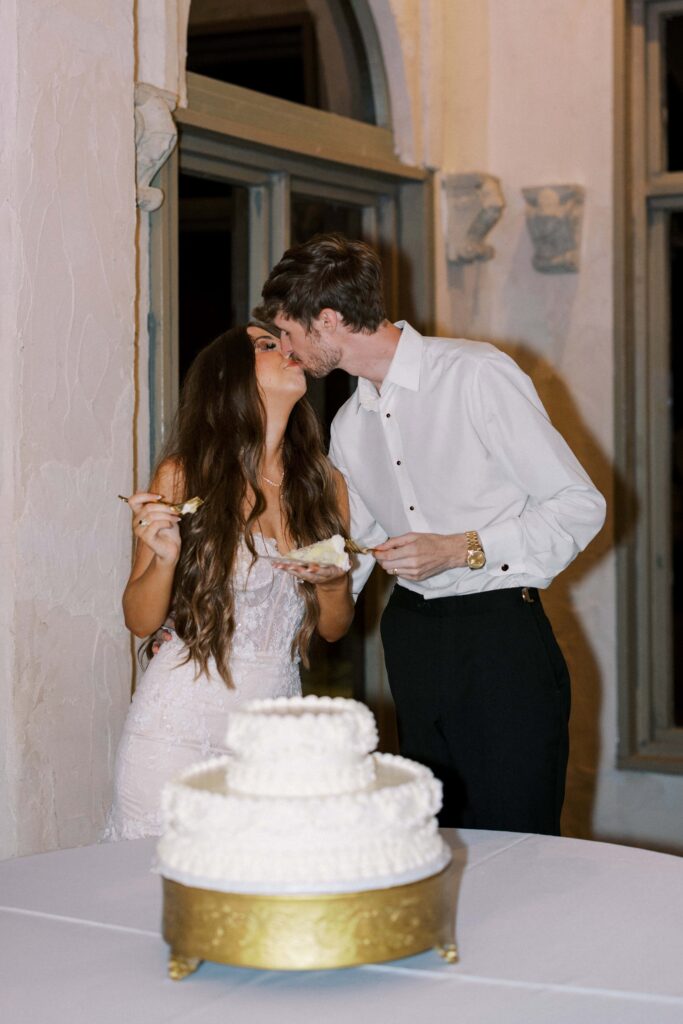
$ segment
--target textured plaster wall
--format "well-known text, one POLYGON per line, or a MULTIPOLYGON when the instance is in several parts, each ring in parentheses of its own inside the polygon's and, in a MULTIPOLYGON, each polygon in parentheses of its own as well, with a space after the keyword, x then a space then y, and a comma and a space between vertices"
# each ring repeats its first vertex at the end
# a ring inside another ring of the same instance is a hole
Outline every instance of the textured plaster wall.
MULTIPOLYGON (((16 736, 13 719, 13 675, 15 655, 14 603, 15 557, 14 541, 15 443, 15 403, 17 284, 17 265, 14 257, 17 245, 16 200, 14 177, 13 146, 18 100, 18 80, 16 46, 0 44, 2 55, 0 62, 0 237, 4 241, 0 248, 0 564, 2 568, 0 575, 0 694, 0 859, 13 853, 16 847, 16 736)), ((9 0, 0 7, 0 41, 16 40, 16 3, 9 0)))
POLYGON ((2 101, 13 116, 11 151, 3 154, 2 171, 7 177, 2 216, 11 241, 10 306, 3 319, 3 399, 3 426, 9 425, 10 453, 3 446, 2 538, 14 534, 16 571, 4 561, 0 609, 11 640, 0 659, 0 720, 9 734, 10 759, 0 831, 3 855, 77 845, 96 839, 109 799, 112 755, 129 697, 131 662, 129 641, 121 623, 120 597, 130 558, 129 522, 114 497, 132 484, 135 208, 133 108, 133 3, 125 0, 21 0, 0 42, 2 101))
MULTIPOLYGON (((613 415, 613 95, 613 0, 476 0, 390 0, 401 40, 405 76, 415 123, 412 144, 413 158, 435 169, 435 245, 436 315, 439 332, 492 340, 513 355, 532 376, 553 419, 612 505, 613 415), (493 262, 457 268, 447 266, 444 248, 445 221, 438 192, 444 172, 485 171, 500 177, 508 208, 488 239, 497 251, 493 262), (520 189, 528 185, 578 183, 587 188, 580 273, 548 276, 533 270, 520 189)), ((574 677, 572 750, 564 827, 567 832, 683 849, 683 777, 615 770, 617 738, 616 583, 611 514, 601 537, 550 587, 545 600, 574 677)), ((412 148, 404 143, 402 153, 407 159, 412 148)))

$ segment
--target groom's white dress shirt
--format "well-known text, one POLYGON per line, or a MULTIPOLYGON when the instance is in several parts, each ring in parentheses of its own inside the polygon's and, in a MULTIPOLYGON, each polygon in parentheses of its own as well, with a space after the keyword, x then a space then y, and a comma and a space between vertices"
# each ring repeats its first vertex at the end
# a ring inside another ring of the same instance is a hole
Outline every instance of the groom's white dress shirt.
MULTIPOLYGON (((474 593, 499 588, 529 586, 544 588, 589 543, 605 521, 605 502, 561 436, 553 427, 530 380, 509 357, 485 342, 423 337, 407 323, 399 322, 401 336, 393 359, 379 392, 371 382, 359 377, 357 389, 337 414, 332 425, 330 458, 346 477, 350 497, 352 537, 367 547, 408 532, 456 534, 476 529, 487 557, 486 565, 482 570, 450 569, 424 581, 400 580, 402 585, 428 598, 474 593)), ((354 574, 354 593, 358 593, 369 576, 374 560, 364 556, 354 574)))

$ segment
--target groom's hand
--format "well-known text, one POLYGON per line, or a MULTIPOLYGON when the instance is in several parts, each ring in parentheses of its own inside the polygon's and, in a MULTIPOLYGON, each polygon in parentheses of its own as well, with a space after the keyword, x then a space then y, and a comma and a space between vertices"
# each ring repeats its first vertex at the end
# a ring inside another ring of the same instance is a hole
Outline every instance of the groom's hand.
POLYGON ((373 553, 383 569, 390 574, 416 581, 424 580, 444 571, 466 565, 467 545, 465 534, 444 535, 431 533, 409 533, 389 539, 375 548, 373 553))

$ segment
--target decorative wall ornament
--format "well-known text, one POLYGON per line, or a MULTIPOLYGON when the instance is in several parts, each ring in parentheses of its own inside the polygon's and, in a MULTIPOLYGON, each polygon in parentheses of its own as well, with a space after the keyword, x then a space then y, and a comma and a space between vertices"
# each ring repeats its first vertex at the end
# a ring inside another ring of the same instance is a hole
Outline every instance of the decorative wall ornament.
POLYGON ((164 195, 161 189, 150 186, 151 180, 171 154, 177 142, 177 128, 171 113, 176 107, 176 97, 171 93, 145 83, 140 83, 135 86, 135 125, 137 206, 144 211, 154 211, 163 203, 164 195))
POLYGON ((495 254, 494 248, 485 242, 485 238, 501 217, 505 202, 498 178, 484 173, 473 172, 445 176, 443 184, 446 206, 447 242, 447 258, 451 263, 462 264, 490 260, 495 254))
POLYGON ((578 272, 579 266, 579 251, 585 190, 581 185, 549 185, 521 189, 527 205, 526 210, 527 225, 534 249, 533 265, 536 270, 546 273, 578 272))

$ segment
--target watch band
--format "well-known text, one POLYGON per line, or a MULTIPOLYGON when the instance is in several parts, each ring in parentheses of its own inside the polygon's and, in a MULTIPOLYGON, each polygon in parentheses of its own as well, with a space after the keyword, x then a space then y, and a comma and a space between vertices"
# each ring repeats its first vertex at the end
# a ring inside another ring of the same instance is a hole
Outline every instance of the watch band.
POLYGON ((467 531, 465 534, 467 545, 467 551, 466 562, 468 567, 473 570, 483 568, 486 563, 486 557, 477 531, 467 531))

